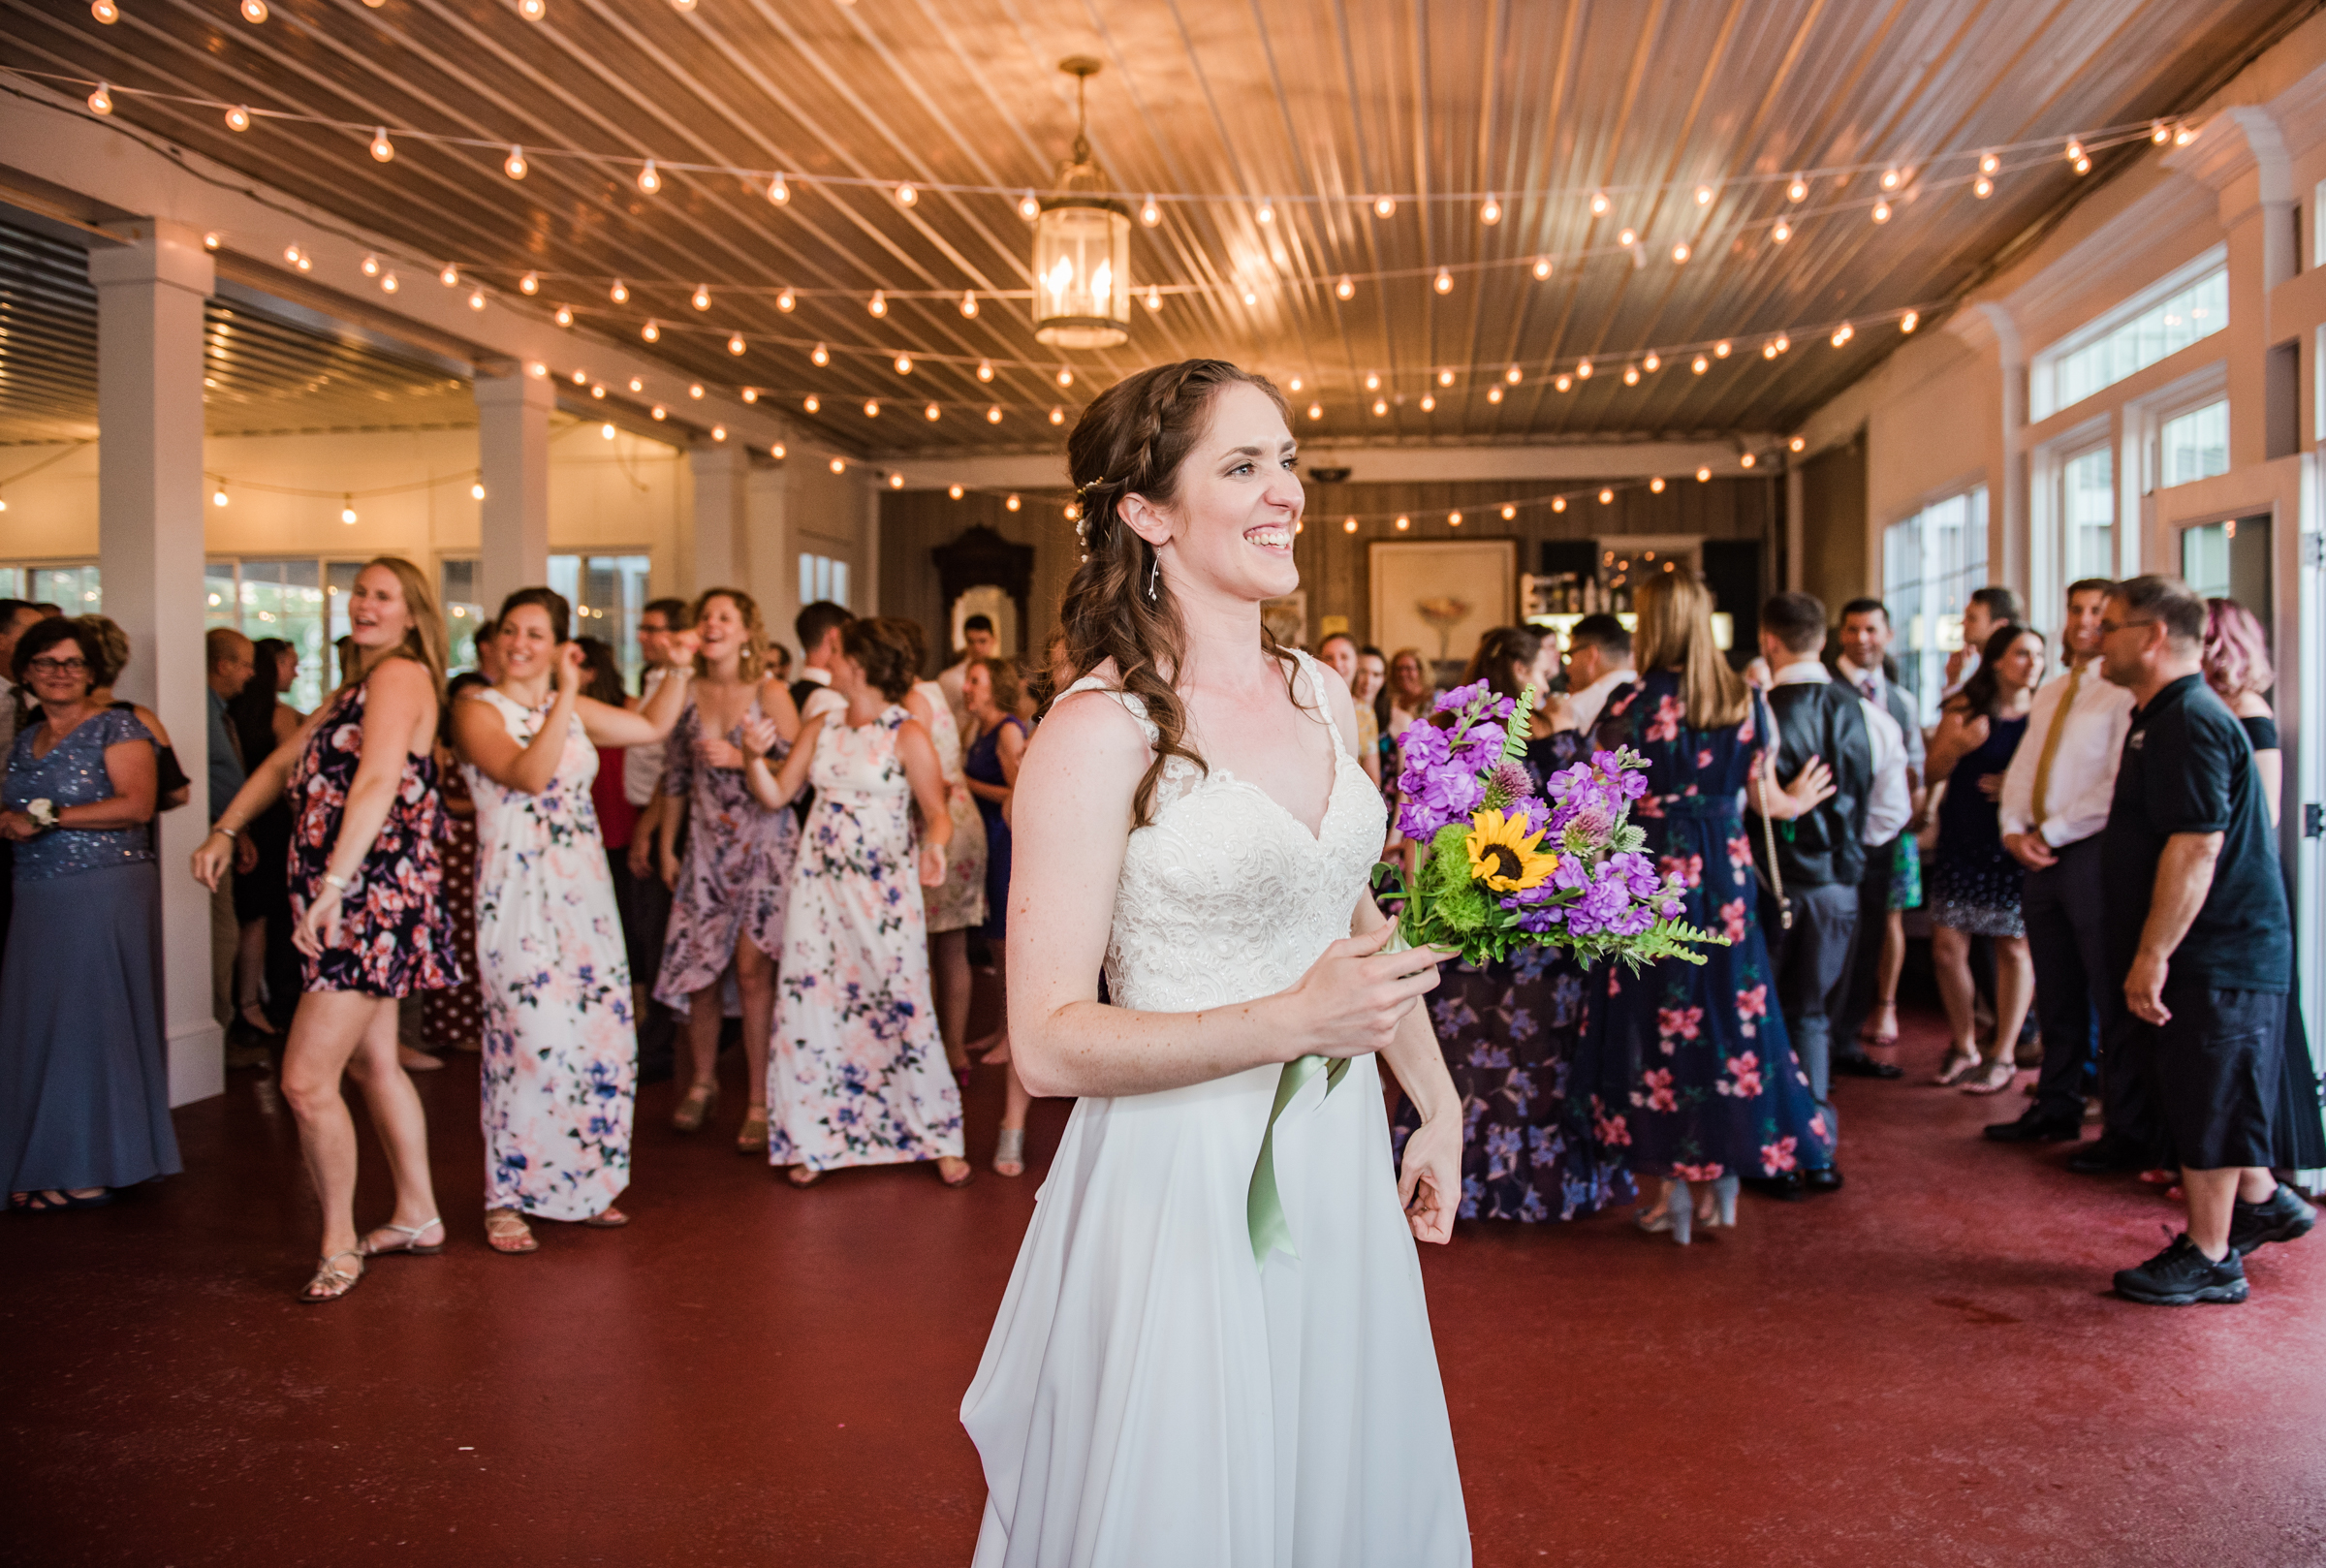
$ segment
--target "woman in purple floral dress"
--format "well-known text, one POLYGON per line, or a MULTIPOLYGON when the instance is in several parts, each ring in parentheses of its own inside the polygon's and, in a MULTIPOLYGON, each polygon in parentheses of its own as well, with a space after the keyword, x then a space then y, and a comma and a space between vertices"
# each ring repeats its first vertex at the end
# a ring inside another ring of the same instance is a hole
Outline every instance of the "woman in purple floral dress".
POLYGON ((455 705, 452 728, 478 810, 477 955, 484 1012, 482 1087, 487 1240, 499 1252, 536 1251, 528 1216, 611 1228, 628 1223, 613 1202, 628 1185, 638 1047, 626 951, 592 795, 600 744, 650 744, 667 737, 687 697, 688 672, 674 670, 640 712, 582 696, 584 651, 569 640, 571 607, 553 589, 530 587, 508 597, 496 621, 502 678, 455 705))
MULTIPOLYGON (((859 620, 846 629, 832 687, 849 706, 807 722, 779 773, 755 756, 746 774, 760 802, 780 808, 810 783, 817 792, 793 875, 770 1075, 771 1164, 789 1167, 794 1186, 810 1186, 834 1168, 935 1159, 946 1186, 966 1185, 960 1098, 937 1028, 928 967, 923 890, 943 885, 951 821, 942 770, 928 735, 900 704, 913 685, 910 643, 892 621, 859 620), (918 802, 925 828, 916 836, 911 811, 918 802)), ((772 726, 764 724, 751 737, 755 745, 773 740, 772 726)))
POLYGON ((1732 946, 1707 948, 1704 965, 1670 958, 1634 972, 1610 964, 1596 981, 1607 1081, 1592 1101, 1602 1139, 1626 1150, 1633 1172, 1662 1178, 1663 1192, 1640 1216, 1641 1227, 1688 1242, 1694 1226, 1733 1225, 1741 1174, 1771 1176, 1830 1162, 1832 1138, 1796 1062, 1775 994, 1740 800, 1748 783, 1760 791, 1769 817, 1787 821, 1832 794, 1829 777, 1815 762, 1787 788, 1765 776, 1772 715, 1718 653, 1712 635, 1710 593, 1684 569, 1650 578, 1636 594, 1639 678, 1611 692, 1596 732, 1601 748, 1628 745, 1648 758, 1647 790, 1631 811, 1661 869, 1686 873, 1684 921, 1728 936, 1732 946))
POLYGON ((294 814, 288 887, 305 983, 281 1067, 281 1091, 294 1113, 324 1219, 321 1264, 299 1300, 334 1301, 359 1282, 366 1258, 390 1252, 440 1252, 445 1235, 432 1193, 423 1107, 397 1056, 397 1001, 408 993, 456 986, 472 956, 456 952, 442 899, 438 847, 447 832, 433 758, 446 643, 442 619, 424 575, 408 561, 385 556, 362 567, 346 606, 354 649, 344 685, 304 723, 297 745, 280 748, 252 773, 194 856, 194 875, 211 888, 234 857, 236 837, 275 800, 288 795, 294 814), (343 1073, 362 1088, 395 1182, 394 1218, 359 1241, 352 1217, 358 1142, 339 1087, 343 1073))
POLYGON ((767 1147, 766 1066, 774 997, 775 961, 784 941, 786 893, 799 837, 798 820, 790 810, 770 810, 753 799, 743 780, 746 728, 763 720, 775 728, 771 754, 780 760, 801 729, 798 712, 786 688, 768 670, 768 643, 756 602, 739 590, 715 587, 699 596, 692 612, 698 646, 693 696, 666 745, 658 822, 661 873, 675 894, 655 999, 689 1015, 690 1086, 673 1115, 676 1129, 694 1133, 711 1113, 718 1096, 716 1058, 725 1011, 722 979, 732 967, 739 995, 746 1064, 746 1115, 736 1145, 739 1153, 756 1153, 767 1147), (687 830, 683 862, 676 845, 682 826, 687 830))

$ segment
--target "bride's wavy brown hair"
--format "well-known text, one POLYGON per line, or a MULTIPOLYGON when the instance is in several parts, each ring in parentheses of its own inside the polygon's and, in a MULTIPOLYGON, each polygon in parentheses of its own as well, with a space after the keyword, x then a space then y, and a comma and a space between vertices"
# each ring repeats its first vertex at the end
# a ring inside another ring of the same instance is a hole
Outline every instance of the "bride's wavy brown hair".
MULTIPOLYGON (((1185 706, 1172 680, 1184 655, 1184 629, 1169 584, 1157 577, 1156 551, 1119 517, 1120 504, 1134 494, 1156 506, 1169 506, 1178 493, 1180 467, 1206 430, 1214 397, 1227 387, 1242 383, 1264 392, 1290 423, 1289 409, 1273 383, 1223 361, 1193 360, 1147 368, 1109 388, 1084 410, 1068 440, 1069 470, 1076 486, 1084 553, 1059 608, 1067 662, 1078 679, 1111 659, 1122 689, 1139 697, 1158 733, 1154 756, 1133 799, 1136 826, 1150 824, 1156 792, 1167 759, 1179 756, 1208 771, 1204 759, 1187 743, 1185 706)), ((1261 644, 1282 666, 1290 694, 1294 660, 1263 624, 1261 644)))

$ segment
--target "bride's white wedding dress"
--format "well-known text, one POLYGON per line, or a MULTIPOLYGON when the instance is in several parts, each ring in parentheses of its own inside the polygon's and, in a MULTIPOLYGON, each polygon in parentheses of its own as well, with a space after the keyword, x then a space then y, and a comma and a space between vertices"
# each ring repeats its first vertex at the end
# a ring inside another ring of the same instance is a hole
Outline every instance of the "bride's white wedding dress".
MULTIPOLYGON (((1246 1221, 1246 1192, 1280 1072, 1273 1065, 1161 1093, 1078 1101, 1050 1172, 962 1415, 990 1485, 975 1568, 1437 1568, 1471 1561, 1463 1504, 1414 1241, 1400 1209, 1375 1061, 1362 1056, 1327 1097, 1325 1074, 1312 1075, 1275 1127, 1274 1171, 1299 1258, 1277 1251, 1255 1267, 1246 1221)), ((1179 1013, 1244 1002, 1288 988, 1348 926, 1384 835, 1384 805, 1334 727, 1337 775, 1317 835, 1254 785, 1173 759, 1159 789, 1154 822, 1131 833, 1116 894, 1106 970, 1112 1001, 1129 1009, 1179 1013)), ((1321 665, 1300 656, 1309 700, 1330 718, 1321 665)), ((1084 679, 1071 690, 1106 690, 1155 738, 1138 699, 1084 679)))

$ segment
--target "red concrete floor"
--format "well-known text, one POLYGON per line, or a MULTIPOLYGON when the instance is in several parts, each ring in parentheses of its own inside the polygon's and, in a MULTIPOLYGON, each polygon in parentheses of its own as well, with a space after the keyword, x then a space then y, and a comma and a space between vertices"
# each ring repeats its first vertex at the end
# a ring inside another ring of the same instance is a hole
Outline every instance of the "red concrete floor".
MULTIPOLYGON (((1033 1201, 1036 1176, 941 1191, 929 1167, 844 1175, 799 1193, 711 1138, 670 1133, 668 1085, 644 1094, 627 1232, 545 1225, 538 1255, 503 1259, 484 1247, 473 1057, 424 1079, 454 1245, 439 1259, 383 1259, 349 1300, 318 1308, 295 1303, 315 1239, 288 1114, 258 1074, 178 1116, 188 1173, 110 1209, 0 1222, 0 1561, 29 1564, 966 1564, 983 1484, 956 1416, 1033 1201)), ((2326 1561, 2326 1235, 2259 1255, 2245 1307, 2145 1309, 2105 1295, 2110 1270, 2153 1252, 2174 1210, 2130 1180, 2069 1177, 2059 1154, 1983 1145, 1978 1124, 2025 1101, 1852 1080, 1843 1085, 1845 1193, 1792 1207, 1746 1198, 1743 1228, 1683 1251, 1614 1215, 1567 1227, 1468 1226, 1424 1263, 1481 1565, 2316 1565, 2326 1561)), ((972 1097, 973 1152, 990 1154, 999 1085, 984 1073, 972 1097)), ((359 1214, 384 1218, 389 1199, 370 1154, 359 1214)), ((1911 1027, 1906 1061, 1927 1070, 1937 1047, 1928 1022, 1911 1027)), ((1037 1174, 1064 1115, 1048 1106, 1033 1137, 1037 1174)), ((740 1061, 730 1058, 723 1133, 732 1134, 740 1061)))

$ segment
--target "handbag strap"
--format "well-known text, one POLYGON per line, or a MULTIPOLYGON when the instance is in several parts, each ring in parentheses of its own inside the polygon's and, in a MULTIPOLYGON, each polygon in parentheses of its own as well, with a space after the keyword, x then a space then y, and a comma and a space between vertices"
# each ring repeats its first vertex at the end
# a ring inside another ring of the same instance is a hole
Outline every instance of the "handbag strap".
MULTIPOLYGON (((1773 822, 1766 810, 1766 782, 1762 769, 1756 767, 1752 778, 1756 800, 1756 814, 1761 817, 1768 872, 1760 877, 1777 903, 1780 929, 1790 930, 1793 911, 1783 889, 1773 822)), ((1773 707, 1764 706, 1761 693, 1756 690, 1751 695, 1752 704, 1763 719, 1771 743, 1767 755, 1768 766, 1774 767, 1781 746, 1781 736, 1776 728, 1773 707)))

